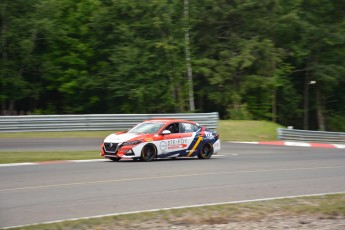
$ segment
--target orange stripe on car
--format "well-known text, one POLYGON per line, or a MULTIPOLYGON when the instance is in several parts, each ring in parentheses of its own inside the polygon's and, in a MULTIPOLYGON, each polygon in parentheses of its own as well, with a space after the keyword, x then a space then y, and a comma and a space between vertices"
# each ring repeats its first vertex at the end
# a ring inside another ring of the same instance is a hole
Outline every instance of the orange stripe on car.
POLYGON ((202 136, 199 136, 198 139, 191 150, 190 151, 188 155, 187 156, 193 155, 192 154, 195 150, 203 138, 202 136))

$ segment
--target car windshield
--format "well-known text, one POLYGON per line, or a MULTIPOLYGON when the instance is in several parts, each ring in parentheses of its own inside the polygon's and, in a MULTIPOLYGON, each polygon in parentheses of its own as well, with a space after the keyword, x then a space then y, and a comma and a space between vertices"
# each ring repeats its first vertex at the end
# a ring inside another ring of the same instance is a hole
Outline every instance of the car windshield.
POLYGON ((128 131, 128 133, 141 133, 145 134, 148 133, 150 134, 157 133, 159 130, 164 124, 165 123, 153 122, 145 122, 137 125, 128 131))

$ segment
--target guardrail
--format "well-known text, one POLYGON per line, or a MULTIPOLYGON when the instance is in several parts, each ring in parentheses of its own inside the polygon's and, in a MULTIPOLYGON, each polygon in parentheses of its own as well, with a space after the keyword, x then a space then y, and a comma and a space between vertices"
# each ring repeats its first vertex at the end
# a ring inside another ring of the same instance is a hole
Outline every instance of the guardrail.
POLYGON ((36 115, 14 116, 0 116, 0 132, 28 132, 51 131, 86 131, 88 130, 92 131, 99 130, 125 130, 132 127, 138 123, 148 119, 157 118, 170 118, 191 120, 216 131, 219 117, 218 112, 214 112, 212 113, 186 113, 164 114, 100 114, 78 115, 36 115))
POLYGON ((277 129, 278 135, 278 139, 281 140, 303 141, 313 142, 334 143, 345 143, 345 133, 343 132, 336 132, 314 131, 302 130, 290 129, 279 128, 277 129))

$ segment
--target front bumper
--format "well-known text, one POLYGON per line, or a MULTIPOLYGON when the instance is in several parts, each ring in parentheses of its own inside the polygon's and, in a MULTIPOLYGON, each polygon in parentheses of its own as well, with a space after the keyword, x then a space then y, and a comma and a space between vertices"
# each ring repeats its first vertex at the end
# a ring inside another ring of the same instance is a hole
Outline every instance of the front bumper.
POLYGON ((106 157, 110 157, 127 158, 131 158, 135 157, 135 154, 133 150, 134 145, 122 146, 121 143, 103 143, 101 146, 101 154, 99 155, 106 157))

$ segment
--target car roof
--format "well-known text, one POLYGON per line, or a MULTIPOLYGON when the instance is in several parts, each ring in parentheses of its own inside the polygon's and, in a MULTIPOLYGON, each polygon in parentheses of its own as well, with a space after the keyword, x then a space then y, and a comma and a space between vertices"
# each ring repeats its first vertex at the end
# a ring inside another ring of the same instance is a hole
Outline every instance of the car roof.
POLYGON ((197 124, 197 123, 193 121, 180 119, 166 118, 155 118, 153 119, 146 120, 143 122, 161 122, 165 123, 178 122, 184 122, 188 123, 197 124))

